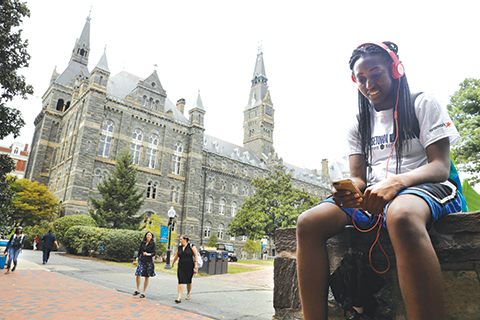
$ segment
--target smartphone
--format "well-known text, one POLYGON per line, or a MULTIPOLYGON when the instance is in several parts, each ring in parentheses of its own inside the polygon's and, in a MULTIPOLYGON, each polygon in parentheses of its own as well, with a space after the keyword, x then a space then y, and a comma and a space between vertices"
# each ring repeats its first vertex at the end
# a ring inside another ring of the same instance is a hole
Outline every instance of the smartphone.
POLYGON ((332 183, 334 188, 338 191, 342 190, 343 191, 348 190, 346 191, 350 191, 353 193, 358 193, 360 196, 361 197, 363 196, 362 192, 356 187, 354 182, 353 181, 353 180, 346 178, 348 179, 338 179, 333 181, 332 183))

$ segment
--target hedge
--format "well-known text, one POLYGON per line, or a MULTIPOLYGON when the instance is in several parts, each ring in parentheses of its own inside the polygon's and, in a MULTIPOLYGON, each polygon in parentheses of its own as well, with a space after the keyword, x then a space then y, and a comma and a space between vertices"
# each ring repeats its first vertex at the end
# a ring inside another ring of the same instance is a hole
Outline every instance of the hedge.
POLYGON ((55 220, 53 224, 54 228, 54 233, 58 241, 59 242, 65 245, 65 235, 69 228, 73 226, 86 226, 97 227, 95 220, 91 216, 87 215, 69 215, 55 220))
POLYGON ((145 234, 145 231, 136 231, 121 229, 112 229, 105 233, 102 238, 100 244, 107 259, 110 259, 116 261, 132 261, 135 252, 138 251, 142 239, 145 234))
POLYGON ((80 253, 84 255, 93 255, 100 251, 100 244, 102 237, 106 233, 111 231, 108 229, 86 226, 72 226, 67 231, 64 236, 64 242, 63 244, 68 252, 76 254, 80 253))

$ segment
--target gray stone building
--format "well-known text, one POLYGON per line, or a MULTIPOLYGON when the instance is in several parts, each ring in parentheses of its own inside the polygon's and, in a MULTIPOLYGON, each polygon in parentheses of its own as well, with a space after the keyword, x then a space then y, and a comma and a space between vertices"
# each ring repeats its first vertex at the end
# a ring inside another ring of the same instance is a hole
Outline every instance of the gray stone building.
POLYGON ((294 186, 322 198, 329 194, 330 184, 327 161, 323 160, 321 173, 284 163, 274 151, 274 107, 267 83, 262 50, 258 52, 247 106, 244 111, 244 139, 242 147, 205 134, 204 117, 208 116, 199 92, 187 115, 185 113, 185 100, 179 99, 175 105, 169 100, 156 71, 144 79, 125 71, 111 76, 105 52, 92 71, 88 67, 90 52, 90 18, 87 18, 83 31, 75 43, 68 67, 61 74, 54 70, 49 86, 43 97, 41 111, 35 120, 35 130, 26 175, 28 179, 45 184, 62 204, 62 215, 88 214, 89 196, 100 198, 96 187, 114 166, 117 153, 126 147, 134 154, 134 161, 137 166, 139 187, 146 190, 146 200, 141 211, 167 218, 167 210, 173 205, 177 213, 175 231, 188 234, 195 243, 201 243, 200 238, 207 239, 214 233, 224 242, 233 242, 238 248, 246 238, 233 238, 226 235, 228 226, 245 200, 255 192, 249 182, 256 177, 265 177, 275 170, 292 174, 294 186))

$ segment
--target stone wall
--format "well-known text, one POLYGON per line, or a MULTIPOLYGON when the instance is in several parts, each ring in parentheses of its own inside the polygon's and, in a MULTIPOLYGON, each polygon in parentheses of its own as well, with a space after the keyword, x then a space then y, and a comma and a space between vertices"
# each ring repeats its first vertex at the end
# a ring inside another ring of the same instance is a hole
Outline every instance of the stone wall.
MULTIPOLYGON (((429 232, 441 265, 444 282, 445 307, 447 314, 447 319, 480 319, 480 211, 470 213, 459 213, 446 216, 439 220, 429 232)), ((303 319, 300 303, 296 270, 296 228, 291 228, 276 230, 276 246, 277 254, 274 267, 274 302, 275 314, 274 319, 303 319)), ((380 243, 388 255, 391 265, 390 270, 382 276, 387 282, 386 286, 377 294, 378 307, 374 319, 390 320, 395 319, 406 319, 406 313, 399 288, 394 253, 386 230, 382 230, 380 237, 380 243)), ((332 272, 337 268, 347 249, 345 242, 345 235, 342 233, 328 240, 327 244, 330 260, 330 268, 332 272)), ((355 241, 357 249, 367 252, 374 241, 376 232, 365 234, 355 231, 355 241)), ((385 270, 388 261, 377 245, 373 250, 372 259, 376 270, 385 270)), ((329 319, 345 319, 341 309, 330 292, 328 304, 329 308, 329 319)))

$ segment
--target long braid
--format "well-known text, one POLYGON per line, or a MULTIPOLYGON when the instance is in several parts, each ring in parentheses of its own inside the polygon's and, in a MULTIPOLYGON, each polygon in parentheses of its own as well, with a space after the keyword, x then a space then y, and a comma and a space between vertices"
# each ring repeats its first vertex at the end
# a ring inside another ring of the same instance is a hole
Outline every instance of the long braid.
MULTIPOLYGON (((414 112, 414 107, 411 102, 409 85, 405 74, 401 79, 399 94, 397 113, 398 117, 398 127, 399 133, 397 143, 395 146, 396 156, 396 174, 401 173, 401 163, 404 150, 408 150, 410 146, 409 139, 415 137, 419 131, 419 126, 414 112)), ((361 139, 361 147, 366 157, 367 164, 371 163, 372 152, 371 147, 371 102, 358 90, 359 114, 358 118, 359 126, 359 131, 361 139)), ((389 54, 383 49, 375 45, 367 44, 354 50, 350 59, 349 64, 352 71, 357 60, 362 57, 372 54, 379 54, 384 56, 389 62, 393 62, 389 54)), ((397 56, 398 48, 396 44, 387 41, 383 43, 389 47, 397 56)), ((394 83, 398 86, 398 79, 394 79, 394 83)), ((396 129, 394 126, 394 137, 396 134, 396 129)))

